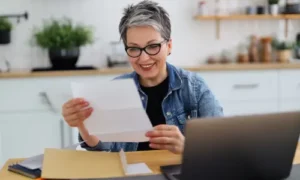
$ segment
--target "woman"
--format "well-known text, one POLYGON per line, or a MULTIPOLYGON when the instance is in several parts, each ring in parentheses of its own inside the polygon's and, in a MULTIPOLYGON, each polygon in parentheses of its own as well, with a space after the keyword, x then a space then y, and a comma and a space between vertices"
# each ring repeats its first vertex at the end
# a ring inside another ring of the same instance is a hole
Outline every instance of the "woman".
POLYGON ((139 91, 143 105, 153 125, 154 129, 145 135, 151 140, 145 143, 117 143, 113 142, 109 143, 103 143, 96 137, 89 134, 83 123, 84 120, 90 116, 93 110, 90 106, 88 109, 89 103, 82 99, 73 99, 67 102, 63 106, 63 115, 66 122, 72 127, 77 127, 80 133, 79 137, 80 141, 84 140, 82 147, 88 150, 95 151, 118 151, 122 148, 125 151, 136 151, 156 149, 163 150, 168 150, 174 153, 182 153, 184 148, 184 125, 187 119, 192 118, 219 116, 223 115, 222 108, 219 104, 210 90, 202 79, 197 74, 176 67, 166 62, 167 56, 171 54, 172 50, 171 27, 170 20, 166 11, 155 2, 147 1, 143 1, 136 5, 132 5, 125 9, 124 13, 119 26, 119 31, 129 58, 130 63, 134 70, 132 73, 117 77, 117 79, 129 78, 133 78, 139 91))

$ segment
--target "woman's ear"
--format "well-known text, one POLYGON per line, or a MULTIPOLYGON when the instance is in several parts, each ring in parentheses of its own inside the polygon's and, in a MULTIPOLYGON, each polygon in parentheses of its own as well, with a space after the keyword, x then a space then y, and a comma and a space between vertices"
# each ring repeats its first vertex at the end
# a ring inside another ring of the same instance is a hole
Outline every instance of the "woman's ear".
POLYGON ((167 46, 168 44, 168 55, 171 55, 173 45, 172 40, 173 39, 169 39, 167 46))

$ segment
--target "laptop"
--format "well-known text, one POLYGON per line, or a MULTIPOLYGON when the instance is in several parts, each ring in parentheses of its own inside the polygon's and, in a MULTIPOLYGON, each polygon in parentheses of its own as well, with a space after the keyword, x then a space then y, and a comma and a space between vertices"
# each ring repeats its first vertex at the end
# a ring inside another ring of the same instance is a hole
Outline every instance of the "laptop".
POLYGON ((263 114, 242 116, 210 118, 196 119, 188 121, 185 128, 185 147, 181 165, 163 166, 161 169, 164 175, 171 180, 191 180, 189 179, 217 180, 283 180, 288 178, 292 169, 294 156, 296 151, 300 132, 300 112, 285 112, 283 113, 263 114))

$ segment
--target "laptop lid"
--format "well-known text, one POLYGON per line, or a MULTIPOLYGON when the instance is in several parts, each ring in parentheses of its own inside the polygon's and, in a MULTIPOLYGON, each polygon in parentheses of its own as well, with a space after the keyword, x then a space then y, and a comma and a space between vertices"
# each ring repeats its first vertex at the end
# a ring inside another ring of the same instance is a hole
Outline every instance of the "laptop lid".
POLYGON ((180 179, 198 179, 213 180, 228 179, 233 180, 258 179, 269 179, 276 180, 283 179, 289 176, 297 146, 300 130, 300 112, 287 112, 285 113, 280 113, 242 116, 213 118, 196 119, 188 121, 186 125, 186 131, 185 136, 186 138, 180 179))

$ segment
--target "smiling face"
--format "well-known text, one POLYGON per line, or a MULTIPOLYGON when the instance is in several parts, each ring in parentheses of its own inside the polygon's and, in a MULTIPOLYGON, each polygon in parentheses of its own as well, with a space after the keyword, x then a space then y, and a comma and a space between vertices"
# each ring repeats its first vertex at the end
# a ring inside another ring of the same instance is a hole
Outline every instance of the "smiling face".
POLYGON ((154 85, 159 83, 165 79, 167 75, 166 62, 167 56, 171 53, 172 45, 172 41, 163 39, 160 33, 150 26, 139 26, 137 27, 132 27, 127 30, 127 51, 130 63, 134 70, 139 74, 143 81, 151 81, 154 83, 149 83, 154 85), (148 54, 144 51, 140 52, 139 48, 145 48, 148 54))

